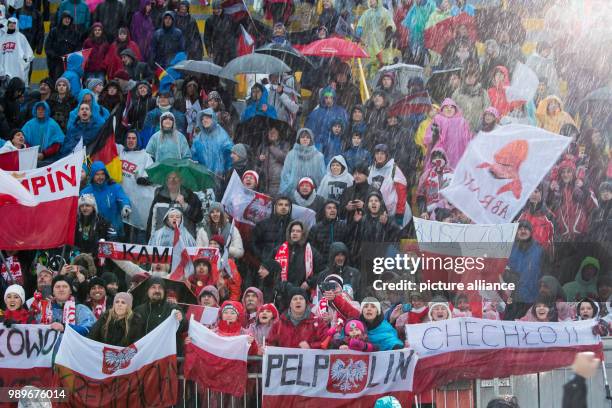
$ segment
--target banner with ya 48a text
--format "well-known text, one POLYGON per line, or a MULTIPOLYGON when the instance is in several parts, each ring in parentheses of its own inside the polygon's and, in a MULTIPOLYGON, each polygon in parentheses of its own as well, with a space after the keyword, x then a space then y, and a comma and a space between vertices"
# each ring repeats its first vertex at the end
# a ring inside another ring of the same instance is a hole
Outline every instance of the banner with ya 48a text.
POLYGON ((263 406, 268 408, 296 406, 355 407, 372 407, 378 398, 385 395, 392 395, 398 398, 404 407, 410 400, 417 357, 414 351, 409 349, 369 353, 364 353, 347 350, 321 350, 266 347, 263 364, 263 406))
POLYGON ((455 170, 451 184, 441 192, 450 202, 476 223, 483 224, 491 224, 510 223, 523 207, 528 198, 570 143, 572 139, 538 128, 525 125, 508 125, 499 127, 493 131, 485 134, 479 134, 468 146, 455 170))

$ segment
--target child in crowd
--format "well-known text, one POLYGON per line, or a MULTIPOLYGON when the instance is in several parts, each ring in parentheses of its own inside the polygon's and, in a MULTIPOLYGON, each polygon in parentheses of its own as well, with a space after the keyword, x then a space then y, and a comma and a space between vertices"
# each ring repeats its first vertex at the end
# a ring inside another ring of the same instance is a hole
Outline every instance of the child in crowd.
MULTIPOLYGON (((341 350, 349 350, 367 352, 377 351, 377 348, 370 342, 368 342, 367 331, 364 324, 358 320, 349 320, 344 326, 344 336, 340 339, 334 341, 334 348, 337 348, 341 350)), ((328 330, 328 335, 334 335, 337 327, 333 327, 328 330)))
POLYGON ((455 299, 454 307, 455 307, 452 311, 452 318, 465 317, 472 317, 472 313, 468 299, 467 294, 458 294, 455 299))
POLYGON ((279 319, 279 312, 272 302, 259 306, 257 313, 257 321, 249 326, 247 330, 250 335, 254 338, 257 344, 261 346, 258 351, 258 355, 263 355, 265 344, 265 340, 273 324, 279 319))

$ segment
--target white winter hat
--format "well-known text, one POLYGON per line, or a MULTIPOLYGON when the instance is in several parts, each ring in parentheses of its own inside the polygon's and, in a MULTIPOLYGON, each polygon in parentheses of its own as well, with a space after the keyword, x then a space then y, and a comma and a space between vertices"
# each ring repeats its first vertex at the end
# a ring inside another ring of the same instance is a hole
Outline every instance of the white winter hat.
POLYGON ((22 302, 22 304, 25 304, 25 292, 22 286, 21 286, 17 284, 13 284, 7 288, 4 294, 4 300, 6 303, 8 294, 15 294, 19 296, 22 302))

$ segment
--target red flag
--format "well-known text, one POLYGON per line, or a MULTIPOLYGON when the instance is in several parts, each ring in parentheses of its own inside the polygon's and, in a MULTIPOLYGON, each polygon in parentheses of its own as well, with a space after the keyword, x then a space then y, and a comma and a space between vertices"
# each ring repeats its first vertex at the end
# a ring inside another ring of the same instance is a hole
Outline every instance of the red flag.
POLYGON ((186 248, 180 238, 180 232, 179 228, 175 226, 172 262, 172 266, 171 273, 168 277, 169 279, 179 281, 189 278, 194 272, 193 264, 186 248))
POLYGON ((85 49, 68 54, 64 55, 62 58, 64 62, 64 69, 66 69, 67 61, 70 56, 71 55, 75 54, 79 55, 83 57, 83 61, 81 65, 82 68, 85 69, 85 67, 92 51, 92 48, 87 48, 89 49, 85 49))
POLYGON ((184 374, 186 379, 195 381, 200 386, 215 391, 231 394, 237 397, 244 395, 247 381, 247 358, 249 347, 248 336, 244 335, 229 337, 223 337, 216 334, 198 322, 192 319, 189 323, 189 336, 193 342, 185 347, 185 353, 184 374))
MULTIPOLYGON (((45 167, 12 174, 39 202, 26 207, 21 199, 3 205, 0 220, 0 248, 7 250, 22 250, 52 248, 64 245, 74 245, 74 231, 77 218, 77 209, 83 154, 81 150, 45 167)), ((5 182, 0 184, 6 188, 5 182)), ((14 197, 16 194, 7 194, 14 197)))

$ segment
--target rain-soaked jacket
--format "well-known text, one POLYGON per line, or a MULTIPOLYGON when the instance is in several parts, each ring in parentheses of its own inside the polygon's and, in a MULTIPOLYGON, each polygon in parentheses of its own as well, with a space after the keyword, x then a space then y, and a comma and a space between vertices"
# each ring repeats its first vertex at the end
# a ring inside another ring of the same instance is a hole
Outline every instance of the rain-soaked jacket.
POLYGON ((23 34, 19 32, 19 24, 17 18, 11 16, 7 21, 15 23, 15 31, 11 34, 3 30, 0 36, 0 46, 2 50, 0 54, 0 75, 11 77, 17 77, 23 80, 27 87, 28 81, 28 71, 31 63, 34 59, 34 54, 27 39, 23 34))
POLYGON ((216 115, 212 108, 208 108, 198 113, 196 124, 202 128, 200 132, 194 139, 191 150, 193 159, 205 166, 211 171, 220 176, 224 175, 231 167, 232 163, 231 156, 231 151, 233 144, 227 133, 222 126, 218 124, 216 115), (208 129, 202 127, 202 119, 205 114, 212 117, 213 123, 208 129))
POLYGON ((66 71, 61 75, 64 77, 70 82, 70 92, 76 99, 79 95, 81 90, 81 79, 84 75, 83 68, 83 56, 77 53, 73 53, 68 56, 66 66, 66 71))
POLYGON ((103 162, 97 161, 92 164, 90 174, 89 184, 81 191, 80 195, 89 194, 93 194, 96 200, 96 204, 100 215, 110 222, 120 237, 123 232, 123 222, 121 216, 121 210, 125 207, 131 207, 129 198, 124 192, 121 186, 113 181, 110 177, 103 162), (97 184, 93 182, 95 174, 102 169, 106 176, 105 182, 101 184, 97 184))
POLYGON ((149 53, 151 63, 157 63, 164 68, 166 68, 177 53, 185 50, 185 42, 184 37, 180 29, 176 28, 174 22, 175 18, 173 12, 167 10, 162 17, 162 27, 156 30, 152 38, 149 53), (167 28, 163 26, 163 19, 167 16, 171 16, 173 20, 173 24, 167 28))
POLYGON ((277 118, 277 114, 276 110, 274 106, 268 103, 268 89, 262 86, 262 94, 260 99, 256 101, 251 98, 250 97, 247 101, 246 107, 241 117, 241 122, 244 122, 256 116, 262 116, 269 117, 275 119, 277 118), (266 111, 263 110, 264 105, 266 106, 266 111))
POLYGON ((321 92, 321 96, 319 101, 319 105, 315 110, 311 112, 306 121, 305 127, 311 130, 315 138, 325 134, 331 127, 332 123, 336 120, 342 120, 344 124, 348 123, 348 113, 344 108, 336 104, 336 94, 332 87, 327 87, 321 92), (324 103, 324 94, 330 92, 333 94, 334 102, 331 107, 326 107, 324 103))
POLYGON ((50 110, 49 105, 45 102, 36 102, 32 108, 32 114, 33 118, 27 122, 22 128, 27 146, 39 146, 39 151, 47 158, 54 156, 59 150, 61 145, 64 141, 64 134, 57 122, 50 117, 50 110), (37 117, 36 111, 39 106, 45 107, 45 118, 40 121, 37 117))
POLYGON ((300 179, 304 177, 310 177, 314 182, 317 187, 326 173, 323 154, 318 151, 314 145, 314 136, 312 131, 306 127, 298 131, 296 141, 292 150, 287 154, 281 175, 281 182, 279 190, 282 194, 292 195, 300 179), (306 132, 310 134, 312 143, 308 146, 303 146, 299 144, 299 136, 302 132, 306 132))
POLYGON ((432 127, 435 123, 439 130, 439 137, 435 146, 430 146, 430 151, 433 147, 440 146, 445 150, 449 165, 455 169, 457 165, 472 137, 469 125, 463 116, 461 111, 452 99, 446 97, 441 106, 441 112, 446 105, 454 106, 456 111, 453 117, 449 118, 440 113, 435 116, 429 128, 427 129, 424 141, 427 146, 432 145, 432 127))
POLYGON ((317 189, 319 195, 320 195, 325 199, 332 199, 339 203, 342 193, 353 184, 353 178, 349 171, 346 161, 342 155, 335 155, 330 161, 327 166, 327 173, 322 180, 320 185, 317 189), (341 173, 335 177, 331 171, 331 163, 336 160, 343 167, 341 173))
POLYGON ((170 158, 181 159, 186 159, 191 158, 191 151, 184 135, 177 130, 175 116, 170 112, 166 112, 161 115, 160 120, 160 130, 152 136, 147 145, 146 150, 154 159, 157 162, 170 158), (161 122, 168 117, 172 118, 173 124, 172 132, 167 133, 161 130, 161 122))

